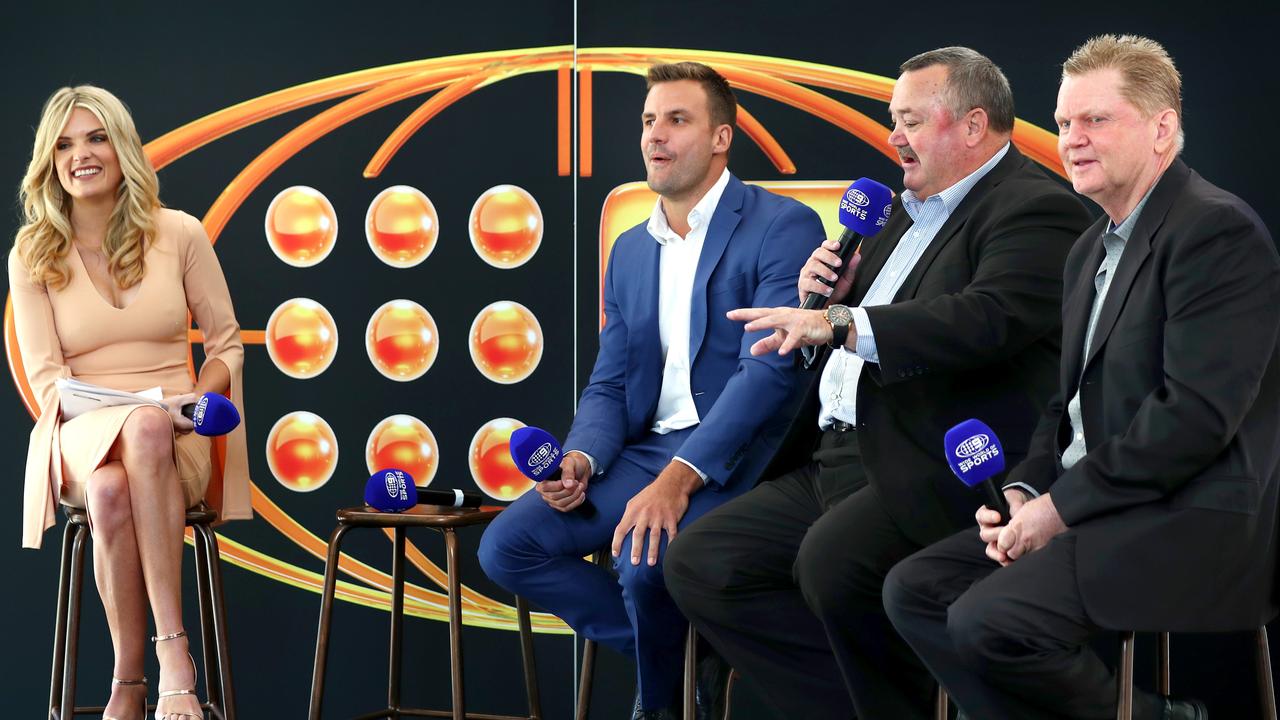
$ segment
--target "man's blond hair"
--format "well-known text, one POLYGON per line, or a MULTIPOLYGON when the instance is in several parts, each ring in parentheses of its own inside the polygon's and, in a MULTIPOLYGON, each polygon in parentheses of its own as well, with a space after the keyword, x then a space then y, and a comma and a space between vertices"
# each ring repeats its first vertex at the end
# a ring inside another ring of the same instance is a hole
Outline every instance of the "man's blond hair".
POLYGON ((1173 109, 1177 116, 1179 125, 1176 150, 1180 152, 1183 146, 1181 76, 1168 52, 1156 41, 1137 35, 1108 35, 1094 37, 1075 50, 1063 64, 1063 80, 1101 70, 1114 69, 1120 73, 1122 80, 1121 94, 1149 118, 1167 109, 1173 109))

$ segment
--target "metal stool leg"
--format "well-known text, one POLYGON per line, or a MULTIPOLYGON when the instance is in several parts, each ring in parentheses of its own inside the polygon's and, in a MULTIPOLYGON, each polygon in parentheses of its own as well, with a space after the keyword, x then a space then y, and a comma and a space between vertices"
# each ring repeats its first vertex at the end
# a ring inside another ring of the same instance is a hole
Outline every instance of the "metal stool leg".
POLYGON ((1256 659, 1258 675, 1260 703, 1263 717, 1269 720, 1277 720, 1277 713, 1274 684, 1270 656, 1267 630, 1265 626, 1260 626, 1255 635, 1256 659))
POLYGON ((937 688, 935 696, 935 720, 949 720, 949 701, 948 694, 940 684, 937 688))
POLYGON ((404 589, 404 567, 406 530, 402 527, 396 527, 394 531, 392 570, 392 597, 388 679, 388 710, 392 717, 397 717, 400 706, 400 700, 402 657, 404 589))
POLYGON ((527 600, 520 596, 516 596, 515 600, 518 622, 528 710, 530 720, 541 720, 542 715, 537 677, 529 606, 527 600))
POLYGON ((683 685, 683 718, 694 718, 696 710, 696 667, 697 633, 695 628, 690 622, 687 633, 684 664, 683 685))
POLYGON ((52 720, 59 720, 62 715, 62 691, 64 670, 70 588, 69 584, 72 567, 72 552, 75 535, 79 527, 68 520, 65 525, 62 545, 55 628, 54 648, 50 687, 49 712, 48 717, 52 720))
POLYGON ((1168 697, 1171 693, 1171 664, 1170 641, 1170 633, 1161 631, 1158 635, 1158 657, 1157 680, 1158 691, 1161 696, 1168 697))
POLYGON ((320 716, 324 689, 326 664, 339 558, 342 539, 351 526, 339 524, 332 533, 329 541, 321 608, 317 635, 311 692, 308 716, 309 720, 319 720, 320 716))
POLYGON ((462 620, 461 615, 461 590, 460 571, 458 567, 458 538, 452 527, 443 529, 446 543, 449 613, 449 632, 451 656, 451 670, 453 714, 453 720, 466 720, 463 672, 463 657, 461 639, 462 620))
POLYGON ((197 597, 201 629, 201 644, 207 701, 210 708, 221 708, 220 686, 216 673, 216 654, 208 573, 207 552, 208 554, 207 539, 199 525, 192 525, 192 537, 194 550, 197 597))
POLYGON ((732 698, 732 693, 734 684, 738 677, 738 672, 731 670, 726 684, 725 695, 725 706, 723 718, 717 720, 731 720, 732 698))
POLYGON ((583 643, 582 663, 577 704, 576 720, 588 720, 595 662, 596 644, 593 640, 587 639, 583 643))
POLYGON ((225 720, 236 720, 235 703, 227 625, 225 596, 223 588, 218 542, 216 532, 210 526, 202 526, 195 529, 206 538, 206 551, 205 558, 211 604, 211 615, 217 660, 217 675, 219 686, 220 709, 225 720))
MULTIPOLYGON (((575 720, 588 720, 596 653, 596 644, 593 640, 585 639, 583 646, 582 663, 575 720)), ((593 556, 593 561, 596 565, 604 567, 608 561, 605 550, 595 552, 593 556)))
POLYGON ((60 705, 62 719, 67 720, 74 718, 75 708, 76 667, 78 656, 78 647, 84 564, 85 539, 88 534, 86 527, 79 525, 73 539, 72 566, 69 585, 69 607, 63 671, 62 699, 60 705))
POLYGON ((1120 638, 1121 651, 1119 663, 1117 669, 1117 720, 1131 720, 1132 716, 1133 684, 1133 670, 1135 635, 1133 632, 1122 632, 1120 638))

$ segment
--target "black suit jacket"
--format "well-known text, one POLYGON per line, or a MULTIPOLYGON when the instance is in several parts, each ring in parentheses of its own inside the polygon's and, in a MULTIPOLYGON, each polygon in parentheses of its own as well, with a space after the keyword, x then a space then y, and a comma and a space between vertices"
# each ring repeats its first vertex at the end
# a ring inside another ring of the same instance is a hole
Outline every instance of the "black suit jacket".
MULTIPOLYGON (((1072 244, 1091 219, 1083 203, 1011 146, 1005 157, 974 186, 944 224, 908 276, 891 304, 866 309, 876 338, 880 364, 866 363, 858 386, 856 431, 869 481, 902 531, 922 546, 973 524, 973 514, 983 501, 951 473, 942 449, 946 430, 967 418, 978 417, 995 429, 1011 462, 1025 456, 1035 422, 1055 389, 1058 370, 1062 265, 1072 244)), ((818 436, 818 384, 828 354, 816 362, 808 393, 779 454, 764 477, 773 477, 808 462, 818 436)), ((897 197, 886 229, 864 242, 852 292, 845 304, 859 305, 901 237, 914 224, 897 197)))
POLYGON ((1177 159, 1158 181, 1124 249, 1098 319, 1089 356, 1083 357, 1084 338, 1095 293, 1093 279, 1104 255, 1100 240, 1106 217, 1089 229, 1072 251, 1066 267, 1060 394, 1053 399, 1027 460, 1011 476, 1049 493, 1065 522, 1077 536, 1077 575, 1089 616, 1105 628, 1140 630, 1203 631, 1253 629, 1272 617, 1280 450, 1280 373, 1276 338, 1280 327, 1280 258, 1265 226, 1242 200, 1210 184, 1177 159), (1079 388, 1088 453, 1065 474, 1059 462, 1072 432, 1064 407, 1079 388))

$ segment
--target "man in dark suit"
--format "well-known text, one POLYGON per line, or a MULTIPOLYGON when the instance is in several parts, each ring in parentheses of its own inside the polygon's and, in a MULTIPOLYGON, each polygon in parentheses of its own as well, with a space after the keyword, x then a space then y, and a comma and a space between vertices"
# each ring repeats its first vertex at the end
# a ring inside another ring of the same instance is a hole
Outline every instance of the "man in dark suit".
POLYGON ((905 62, 889 108, 896 127, 888 139, 903 161, 905 192, 895 202, 885 230, 863 243, 859 262, 834 272, 833 242, 813 253, 800 275, 800 296, 817 291, 853 306, 833 304, 825 311, 780 307, 733 311, 749 331, 776 331, 751 349, 757 355, 778 357, 803 344, 837 346, 817 366, 805 406, 761 486, 705 516, 677 539, 666 557, 666 579, 673 596, 697 628, 784 718, 837 718, 924 718, 930 713, 932 680, 885 618, 880 596, 884 576, 897 561, 969 524, 981 501, 954 479, 940 451, 947 428, 973 415, 983 416, 1003 436, 1009 454, 1025 454, 1032 424, 1051 395, 1057 371, 1061 268, 1072 241, 1090 220, 1083 205, 1009 143, 1014 120, 1012 93, 1002 72, 989 59, 968 48, 944 48, 905 62), (817 280, 836 281, 834 291, 817 280))
MULTIPOLYGON (((1061 157, 1076 190, 1099 203, 1106 215, 1085 232, 1066 262, 1060 390, 1042 421, 1027 459, 1009 475, 1036 498, 1010 491, 1012 518, 1003 528, 991 510, 979 510, 980 530, 962 532, 902 562, 885 581, 885 604, 895 625, 966 713, 975 719, 1115 717, 1115 677, 1086 644, 1099 630, 1222 631, 1254 629, 1272 617, 1280 453, 1280 371, 1277 352, 1280 258, 1266 228, 1245 202, 1205 181, 1177 158, 1182 145, 1180 76, 1162 46, 1146 38, 1101 36, 1083 45, 1065 63, 1056 114, 1061 157)), ((1140 692, 1134 702, 1134 718, 1205 718, 1205 708, 1196 701, 1171 702, 1140 692)))
POLYGON ((758 338, 724 315, 745 302, 780 303, 792 297, 799 270, 824 233, 818 215, 800 203, 742 183, 726 169, 737 106, 727 81, 711 68, 694 62, 650 67, 641 141, 649 187, 660 196, 649 221, 624 232, 614 244, 604 282, 605 317, 597 360, 564 446, 561 481, 544 481, 505 510, 484 533, 478 555, 483 569, 496 583, 545 607, 583 634, 638 661, 637 718, 669 718, 677 694, 687 623, 666 592, 659 562, 668 540, 704 513, 746 490, 757 478, 785 431, 796 375, 789 358, 752 356, 748 350, 758 338), (582 558, 611 544, 617 578, 582 558), (575 511, 587 498, 598 511, 593 517, 575 511))

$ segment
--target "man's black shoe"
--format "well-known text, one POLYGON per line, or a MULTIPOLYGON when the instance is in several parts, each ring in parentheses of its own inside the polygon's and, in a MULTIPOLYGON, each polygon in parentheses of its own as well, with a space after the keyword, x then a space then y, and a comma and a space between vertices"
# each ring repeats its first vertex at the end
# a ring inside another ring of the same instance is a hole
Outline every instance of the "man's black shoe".
POLYGON ((716 652, 708 647, 708 652, 697 662, 695 690, 695 720, 724 720, 727 687, 732 670, 726 661, 716 652))
POLYGON ((1208 714, 1206 706, 1198 700, 1172 700, 1168 698, 1163 698, 1164 708, 1162 716, 1163 720, 1208 720, 1208 714))
POLYGON ((669 708, 663 708, 655 710, 646 710, 642 709, 641 700, 638 690, 634 702, 632 720, 677 720, 677 715, 669 708))

